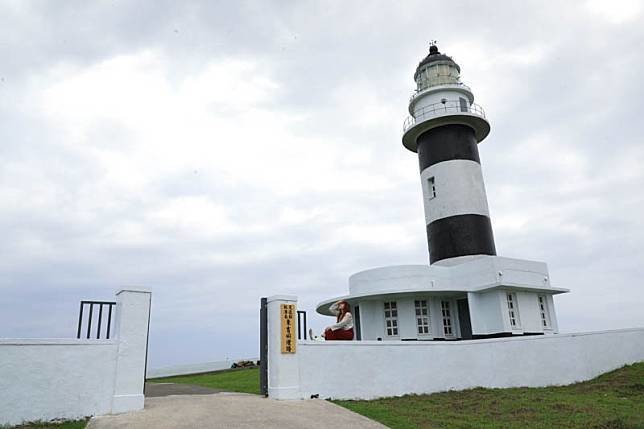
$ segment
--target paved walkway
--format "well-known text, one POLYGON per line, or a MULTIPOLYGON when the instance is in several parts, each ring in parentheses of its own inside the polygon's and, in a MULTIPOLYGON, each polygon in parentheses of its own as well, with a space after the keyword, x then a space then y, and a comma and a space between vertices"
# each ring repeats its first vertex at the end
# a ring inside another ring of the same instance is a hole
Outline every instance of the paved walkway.
MULTIPOLYGON (((153 428, 157 429, 232 428, 278 428, 282 429, 317 428, 332 428, 381 429, 386 427, 367 418, 324 400, 278 401, 255 395, 239 393, 174 394, 153 397, 149 394, 164 395, 174 389, 185 390, 182 386, 166 384, 156 392, 149 391, 145 401, 145 409, 141 411, 111 416, 102 416, 92 418, 86 429, 118 429, 123 428, 134 429, 153 428)), ((199 386, 188 386, 193 389, 199 389, 199 386)))
POLYGON ((195 395, 219 393, 223 390, 195 385, 171 383, 145 383, 145 394, 146 398, 176 395, 195 395))

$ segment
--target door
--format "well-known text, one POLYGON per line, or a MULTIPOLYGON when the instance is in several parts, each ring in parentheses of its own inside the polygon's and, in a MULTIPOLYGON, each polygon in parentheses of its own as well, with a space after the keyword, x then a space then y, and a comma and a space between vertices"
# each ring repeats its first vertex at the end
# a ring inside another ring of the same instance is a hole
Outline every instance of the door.
POLYGON ((468 299, 459 299, 457 301, 459 322, 460 326, 461 336, 462 339, 472 339, 472 331, 470 315, 469 310, 468 299))
POLYGON ((359 306, 356 305, 354 308, 354 315, 353 313, 354 321, 354 325, 355 339, 357 340, 361 340, 361 332, 360 319, 360 315, 359 306))

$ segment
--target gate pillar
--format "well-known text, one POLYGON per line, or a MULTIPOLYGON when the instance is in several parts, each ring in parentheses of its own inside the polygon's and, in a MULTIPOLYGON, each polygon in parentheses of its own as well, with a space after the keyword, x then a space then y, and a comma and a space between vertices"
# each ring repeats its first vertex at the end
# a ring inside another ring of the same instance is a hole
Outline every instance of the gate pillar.
POLYGON ((116 337, 118 341, 118 347, 116 367, 116 374, 112 404, 112 414, 141 409, 144 407, 144 389, 147 361, 147 352, 150 316, 151 293, 147 290, 135 289, 122 290, 117 293, 116 316, 116 337))
POLYGON ((297 297, 285 295, 276 295, 267 298, 268 334, 268 396, 274 399, 302 399, 299 384, 299 361, 297 353, 297 297), (290 325, 291 340, 289 352, 284 346, 283 329, 283 304, 287 305, 292 314, 290 325))

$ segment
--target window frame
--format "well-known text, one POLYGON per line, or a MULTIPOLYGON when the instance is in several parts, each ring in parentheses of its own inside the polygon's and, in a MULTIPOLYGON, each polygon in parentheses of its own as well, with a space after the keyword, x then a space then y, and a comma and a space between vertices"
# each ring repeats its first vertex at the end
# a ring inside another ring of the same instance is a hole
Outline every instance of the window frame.
POLYGON ((456 338, 456 328, 454 323, 453 310, 450 300, 441 300, 441 318, 442 322, 443 334, 444 338, 456 338), (450 322, 447 326, 445 322, 446 320, 450 322), (445 314, 447 310, 447 317, 445 314), (447 331, 449 328, 449 334, 447 331))
POLYGON ((384 328, 385 332, 385 336, 391 338, 395 338, 400 336, 400 329, 399 322, 397 301, 384 301, 383 304, 384 328), (387 322, 391 322, 389 326, 387 322))
POLYGON ((432 200, 437 197, 436 189, 435 176, 431 176, 426 179, 428 192, 427 191, 428 199, 428 200, 432 200))
POLYGON ((541 319, 541 324, 543 329, 546 330, 553 329, 551 319, 548 301, 546 295, 537 295, 537 300, 539 308, 541 319))
POLYGON ((511 330, 515 331, 518 330, 522 330, 521 321, 517 296, 515 292, 506 291, 505 295, 506 299, 506 304, 507 314, 509 321, 511 330))
POLYGON ((430 300, 425 298, 425 299, 420 298, 414 300, 414 315, 416 322, 416 333, 418 337, 430 337, 433 335, 432 330, 431 319, 430 300), (425 330, 426 328, 426 332, 419 332, 420 329, 425 330), (424 309, 426 314, 422 314, 424 309), (425 323, 418 323, 423 321, 423 318, 425 323), (422 307, 424 302, 424 308, 422 307))

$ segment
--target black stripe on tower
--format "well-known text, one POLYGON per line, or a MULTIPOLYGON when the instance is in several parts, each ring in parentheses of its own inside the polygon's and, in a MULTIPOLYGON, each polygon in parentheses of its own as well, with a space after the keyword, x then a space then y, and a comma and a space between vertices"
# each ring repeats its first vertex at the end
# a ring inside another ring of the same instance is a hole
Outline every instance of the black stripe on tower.
POLYGON ((453 124, 455 125, 446 125, 429 130, 418 137, 417 142, 417 150, 421 172, 432 165, 445 161, 454 160, 471 160, 480 164, 480 160, 477 143, 473 129, 467 126, 453 124))
POLYGON ((444 259, 461 256, 472 255, 496 255, 493 233, 489 217, 475 214, 464 214, 438 219, 427 225, 427 236, 431 264, 444 259))

